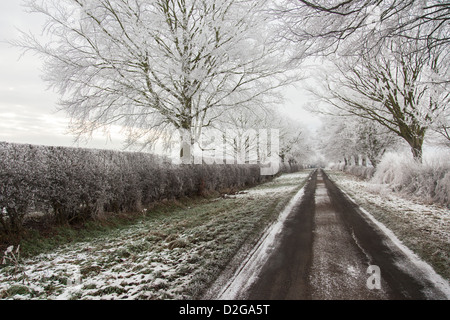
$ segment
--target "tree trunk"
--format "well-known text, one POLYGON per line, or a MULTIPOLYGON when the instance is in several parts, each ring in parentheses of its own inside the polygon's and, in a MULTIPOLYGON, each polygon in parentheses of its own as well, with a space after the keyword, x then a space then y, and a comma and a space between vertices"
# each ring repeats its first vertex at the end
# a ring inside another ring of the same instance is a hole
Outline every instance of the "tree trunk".
POLYGON ((362 162, 362 166, 367 167, 367 160, 366 156, 362 156, 361 160, 362 162))
POLYGON ((359 155, 354 155, 354 164, 355 166, 359 166, 359 155))
POLYGON ((180 135, 180 157, 181 163, 186 164, 191 164, 193 163, 194 151, 194 144, 195 142, 190 130, 191 129, 187 130, 179 129, 180 135))
POLYGON ((421 144, 419 145, 411 145, 411 149, 413 156, 414 160, 420 163, 422 163, 422 146, 421 144))
POLYGON ((379 158, 377 158, 373 156, 368 156, 368 158, 373 167, 376 169, 380 161, 379 158))
POLYGON ((424 134, 422 134, 412 138, 407 141, 411 148, 411 151, 413 155, 414 160, 418 162, 418 163, 422 163, 422 159, 423 151, 422 152, 424 138, 424 134))

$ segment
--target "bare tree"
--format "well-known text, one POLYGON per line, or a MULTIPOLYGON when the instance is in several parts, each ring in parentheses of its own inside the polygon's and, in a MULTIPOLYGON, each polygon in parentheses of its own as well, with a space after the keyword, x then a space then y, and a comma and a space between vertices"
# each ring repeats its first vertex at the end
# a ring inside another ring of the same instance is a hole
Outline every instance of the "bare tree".
POLYGON ((283 59, 275 45, 268 42, 269 24, 262 10, 266 1, 227 0, 44 0, 27 0, 26 4, 30 11, 44 14, 47 18, 46 32, 52 38, 47 44, 41 44, 33 34, 23 34, 23 39, 16 44, 40 54, 45 58, 45 78, 61 95, 61 109, 66 110, 72 119, 71 128, 79 137, 91 134, 96 129, 118 124, 126 129, 129 144, 151 145, 154 141, 166 137, 169 141, 174 131, 187 138, 188 148, 182 148, 191 154, 191 146, 204 128, 210 126, 224 110, 249 106, 253 103, 262 103, 270 93, 285 83, 283 59))
POLYGON ((398 145, 398 137, 392 132, 388 130, 383 126, 375 122, 366 119, 356 118, 357 122, 355 126, 355 133, 357 137, 357 148, 362 156, 362 166, 366 165, 365 158, 369 160, 373 167, 377 167, 386 151, 393 148, 394 146, 398 145))
POLYGON ((324 128, 324 135, 322 138, 321 147, 329 159, 335 161, 344 161, 345 166, 351 164, 367 166, 367 158, 373 167, 376 167, 387 150, 391 149, 398 144, 398 138, 391 132, 381 125, 359 117, 335 114, 323 118, 324 128))
POLYGON ((282 163, 297 164, 307 161, 312 152, 310 147, 307 142, 306 132, 301 123, 291 119, 286 115, 272 108, 256 109, 251 110, 247 109, 226 113, 222 118, 218 129, 222 131, 224 140, 227 147, 227 156, 234 158, 241 158, 241 161, 265 162, 269 154, 273 150, 267 145, 271 142, 271 133, 277 134, 278 146, 277 155, 282 163))
POLYGON ((438 134, 441 139, 442 142, 438 144, 448 147, 450 147, 450 108, 447 108, 443 114, 438 118, 436 122, 432 128, 432 130, 438 134))
POLYGON ((357 146, 354 124, 353 122, 348 121, 348 118, 335 115, 335 116, 324 117, 322 120, 323 129, 321 130, 323 133, 321 137, 320 146, 322 152, 330 161, 344 161, 344 165, 346 166, 351 164, 351 159, 353 155, 358 153, 357 146))
POLYGON ((428 52, 417 50, 414 42, 400 38, 395 38, 390 41, 389 46, 384 46, 383 51, 374 56, 370 52, 366 52, 353 59, 348 58, 342 61, 335 61, 335 65, 339 71, 336 77, 326 76, 327 87, 320 94, 330 104, 344 112, 377 122, 404 139, 410 146, 415 159, 421 160, 422 154, 422 147, 426 132, 441 115, 448 109, 449 95, 448 82, 442 80, 447 76, 447 68, 441 56, 447 53, 434 48, 428 52))
POLYGON ((444 145, 450 146, 450 125, 447 125, 444 124, 437 126, 436 131, 437 132, 446 140, 446 144, 444 145))
POLYGON ((291 119, 284 115, 285 116, 280 116, 276 119, 272 120, 273 125, 279 128, 280 136, 280 158, 283 163, 288 163, 291 165, 299 163, 308 159, 311 155, 312 151, 307 142, 308 137, 306 131, 299 122, 291 119))
POLYGON ((279 19, 282 23, 280 30, 281 37, 288 41, 301 44, 299 54, 329 54, 338 51, 343 55, 350 52, 354 52, 368 44, 366 40, 370 40, 370 48, 377 51, 385 41, 398 36, 410 39, 424 41, 423 51, 437 46, 446 45, 450 42, 450 30, 448 26, 450 19, 450 5, 448 1, 440 0, 427 1, 423 0, 390 0, 386 1, 376 0, 340 0, 336 1, 320 0, 283 0, 277 8, 276 12, 279 19), (411 38, 410 30, 421 30, 411 38))
POLYGON ((263 129, 267 130, 265 119, 268 111, 258 107, 250 109, 246 108, 224 113, 221 118, 217 129, 222 133, 225 146, 225 152, 227 156, 240 161, 251 162, 256 162, 261 161, 259 153, 259 130, 263 129))

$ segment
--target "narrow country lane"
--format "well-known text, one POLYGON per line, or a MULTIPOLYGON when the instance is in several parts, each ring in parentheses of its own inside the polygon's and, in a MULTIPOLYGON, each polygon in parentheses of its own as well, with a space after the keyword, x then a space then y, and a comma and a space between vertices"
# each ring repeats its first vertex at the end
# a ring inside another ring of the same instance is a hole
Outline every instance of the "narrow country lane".
POLYGON ((297 201, 283 223, 282 229, 272 244, 264 244, 266 256, 262 264, 256 267, 242 267, 239 272, 247 272, 245 276, 236 274, 220 294, 217 299, 284 300, 311 299, 315 300, 332 299, 448 299, 448 284, 436 284, 433 272, 428 265, 424 266, 416 261, 390 238, 376 223, 345 195, 328 177, 322 170, 317 170, 311 177, 303 192, 303 196, 297 201), (248 279, 246 284, 242 279, 248 279))
POLYGON ((367 286, 367 279, 371 276, 367 274, 367 268, 371 264, 370 257, 366 255, 363 249, 359 247, 352 230, 347 228, 341 212, 335 209, 327 191, 324 179, 324 175, 320 173, 317 180, 317 186, 315 196, 314 236, 312 261, 309 276, 312 299, 383 299, 388 297, 383 289, 387 286, 382 284, 381 289, 369 290, 367 286))

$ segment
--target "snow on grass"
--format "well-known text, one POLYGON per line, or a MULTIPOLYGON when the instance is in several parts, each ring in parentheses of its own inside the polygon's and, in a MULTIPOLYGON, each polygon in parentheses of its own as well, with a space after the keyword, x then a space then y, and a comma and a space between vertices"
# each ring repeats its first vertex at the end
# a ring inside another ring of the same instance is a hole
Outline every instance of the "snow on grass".
POLYGON ((384 185, 382 185, 360 180, 350 175, 345 174, 341 172, 335 172, 330 175, 338 184, 344 190, 363 208, 369 212, 380 222, 393 232, 402 243, 434 268, 436 272, 446 279, 450 279, 450 210, 442 206, 422 203, 415 199, 410 199, 403 197, 397 193, 392 192, 384 185))
POLYGON ((80 242, 66 244, 51 251, 26 259, 21 260, 19 265, 0 265, 0 298, 5 299, 149 299, 183 299, 195 297, 202 292, 208 284, 212 282, 245 241, 258 237, 268 223, 274 220, 288 201, 299 189, 309 172, 285 175, 257 188, 251 189, 242 196, 230 199, 204 200, 194 205, 180 205, 164 212, 148 212, 147 216, 130 225, 108 231, 102 236, 80 242), (265 189, 271 190, 255 201, 248 195, 257 196, 251 192, 265 189), (272 192, 277 189, 281 192, 272 192))

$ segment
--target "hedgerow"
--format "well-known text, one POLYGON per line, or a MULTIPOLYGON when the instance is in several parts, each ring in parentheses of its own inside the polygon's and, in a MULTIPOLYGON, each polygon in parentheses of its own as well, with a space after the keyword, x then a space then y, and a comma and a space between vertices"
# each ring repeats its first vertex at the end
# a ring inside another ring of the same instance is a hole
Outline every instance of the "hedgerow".
MULTIPOLYGON (((209 192, 236 189, 257 184, 272 178, 260 175, 260 166, 247 164, 181 165, 172 164, 168 158, 147 153, 125 152, 106 150, 28 145, 0 142, 0 231, 6 234, 17 234, 21 232, 25 216, 32 212, 39 212, 53 217, 54 221, 61 224, 107 217, 110 213, 127 212, 135 212, 157 201, 205 194, 209 192)), ((297 171, 296 167, 282 166, 282 171, 297 171)))
POLYGON ((424 202, 437 204, 446 206, 450 208, 450 165, 448 152, 435 152, 426 156, 421 163, 415 160, 408 154, 389 152, 383 156, 381 161, 376 168, 372 167, 356 166, 346 166, 342 164, 332 165, 329 169, 343 171, 371 182, 373 186, 378 185, 385 187, 392 191, 403 195, 417 198, 424 202))
POLYGON ((411 158, 399 153, 388 153, 382 159, 372 180, 373 183, 376 183, 388 185, 393 191, 416 197, 426 202, 432 203, 436 203, 450 207, 450 163, 448 160, 448 153, 442 154, 436 153, 424 158, 422 164, 411 158))

